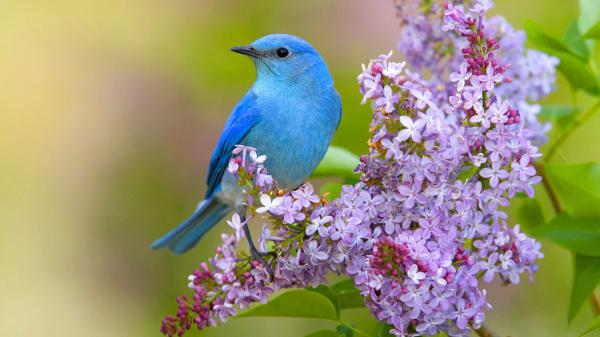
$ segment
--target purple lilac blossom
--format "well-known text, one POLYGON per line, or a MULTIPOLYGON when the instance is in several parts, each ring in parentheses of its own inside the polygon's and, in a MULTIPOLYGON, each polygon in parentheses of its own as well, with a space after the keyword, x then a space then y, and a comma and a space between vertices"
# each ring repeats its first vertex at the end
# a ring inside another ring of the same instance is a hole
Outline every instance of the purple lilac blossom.
POLYGON ((265 303, 269 295, 278 290, 286 288, 315 286, 326 282, 326 275, 330 272, 341 272, 341 254, 339 249, 333 257, 331 245, 325 238, 327 232, 323 227, 334 219, 329 215, 318 216, 316 209, 325 205, 324 199, 316 195, 312 186, 308 184, 288 193, 276 188, 276 183, 266 171, 264 164, 266 157, 256 155, 256 149, 238 144, 235 148, 228 171, 237 178, 247 194, 247 203, 250 213, 246 221, 242 222, 240 214, 234 213, 227 222, 236 235, 222 235, 222 245, 217 247, 215 255, 208 263, 202 263, 189 278, 189 286, 195 294, 191 298, 183 295, 177 299, 179 307, 176 316, 168 316, 162 321, 161 333, 170 336, 181 336, 194 325, 199 329, 218 324, 237 314, 237 310, 246 308, 253 303, 265 303), (263 219, 263 229, 259 238, 259 245, 261 252, 265 253, 265 261, 275 266, 276 276, 272 281, 265 267, 237 249, 244 236, 243 225, 253 217, 263 219))
MULTIPOLYGON (((373 106, 371 153, 361 158, 362 186, 353 188, 369 192, 371 198, 381 195, 385 200, 376 216, 362 222, 373 233, 366 239, 374 242, 374 249, 367 253, 367 258, 350 259, 347 273, 356 275, 355 283, 367 300, 366 304, 376 317, 394 326, 393 333, 399 336, 416 336, 425 331, 430 334, 444 331, 453 336, 467 336, 471 327, 478 328, 484 320, 484 310, 488 305, 481 282, 491 282, 496 275, 506 283, 518 283, 521 272, 532 274, 536 269, 535 260, 542 257, 539 243, 519 232, 519 227, 509 228, 505 221, 507 215, 502 209, 517 192, 532 194, 531 185, 540 182, 530 159, 540 157, 531 134, 521 122, 520 112, 513 107, 511 89, 516 81, 505 80, 509 67, 494 55, 502 54, 501 43, 488 35, 482 15, 491 5, 486 1, 467 9, 449 4, 442 8, 444 19, 438 26, 456 33, 455 37, 443 37, 447 41, 456 41, 462 60, 450 64, 454 68, 444 68, 450 79, 442 81, 432 76, 428 81, 408 71, 391 77, 383 74, 380 69, 393 67, 390 54, 372 60, 359 77, 362 92, 366 92, 363 82, 375 87, 391 87, 400 98, 393 111, 381 105, 377 92, 366 98, 373 106), (447 104, 449 96, 462 103, 447 104), (447 294, 441 306, 439 298, 440 294, 447 294), (418 122, 429 127, 414 128, 418 122), (426 95, 429 104, 420 103, 426 95), (462 177, 461 173, 471 171, 471 175, 462 177)), ((415 64, 407 57, 408 65, 418 69, 433 69, 441 64, 415 64)), ((352 192, 345 190, 340 199, 347 198, 352 192)), ((523 97, 516 97, 517 105, 523 97)))
MULTIPOLYGON (((459 97, 454 96, 456 89, 452 82, 458 82, 458 92, 464 89, 464 76, 471 76, 463 65, 462 51, 469 43, 458 35, 447 34, 444 29, 449 30, 457 26, 457 22, 444 20, 445 0, 426 1, 422 0, 395 0, 401 23, 401 28, 398 49, 404 56, 408 67, 429 77, 429 86, 437 88, 436 103, 441 107, 448 102, 454 106, 459 97)), ((556 70, 559 60, 542 52, 525 48, 526 35, 523 31, 514 29, 503 16, 493 16, 486 21, 484 33, 503 46, 495 52, 495 57, 500 64, 511 65, 504 72, 504 81, 512 83, 509 85, 496 87, 496 96, 510 100, 520 112, 522 125, 527 129, 528 137, 539 146, 547 140, 547 134, 550 129, 550 123, 541 123, 536 116, 540 109, 540 105, 532 103, 547 96, 555 88, 556 70)), ((460 0, 452 2, 458 8, 467 8, 468 14, 478 15, 494 6, 492 1, 460 0)))

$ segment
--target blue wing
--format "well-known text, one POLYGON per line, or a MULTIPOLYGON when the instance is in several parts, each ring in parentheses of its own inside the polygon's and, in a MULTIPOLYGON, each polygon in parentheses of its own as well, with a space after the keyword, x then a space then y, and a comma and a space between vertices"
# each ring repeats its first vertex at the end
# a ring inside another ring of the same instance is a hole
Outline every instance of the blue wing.
POLYGON ((250 90, 242 99, 234 109, 226 123, 218 143, 212 155, 208 171, 206 199, 210 198, 218 189, 221 179, 230 159, 234 145, 239 144, 253 127, 258 123, 260 116, 258 107, 256 103, 256 95, 250 90))

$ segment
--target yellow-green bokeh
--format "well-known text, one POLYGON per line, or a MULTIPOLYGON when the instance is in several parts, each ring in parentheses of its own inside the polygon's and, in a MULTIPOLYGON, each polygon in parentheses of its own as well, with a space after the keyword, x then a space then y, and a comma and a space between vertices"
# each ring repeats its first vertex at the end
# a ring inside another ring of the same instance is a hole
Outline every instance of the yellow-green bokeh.
MULTIPOLYGON (((4 0, 0 9, 0 193, 0 336, 77 336, 157 336, 162 315, 175 311, 175 296, 185 291, 187 274, 213 251, 223 225, 207 236, 198 248, 181 258, 149 250, 149 243, 183 219, 203 196, 205 167, 228 112, 253 81, 252 63, 228 51, 231 46, 247 43, 267 33, 286 32, 304 37, 322 52, 333 74, 344 103, 344 117, 334 142, 358 152, 365 151, 369 108, 361 107, 355 78, 363 61, 394 48, 399 28, 390 1, 356 0, 138 0, 38 1, 4 0)), ((525 281, 514 287, 490 286, 489 298, 495 309, 488 312, 489 324, 503 336, 524 337, 575 336, 591 322, 591 315, 585 307, 569 329, 566 320, 571 274, 570 253, 544 241, 544 258, 534 284, 525 281)), ((518 28, 530 17, 558 36, 578 11, 577 0, 497 0, 496 12, 502 13, 518 28)), ((242 319, 192 335, 213 336, 303 336, 310 331, 333 326, 326 321, 283 319, 242 319)), ((567 141, 558 160, 579 161, 600 160, 599 115, 567 141)), ((559 90, 547 100, 554 103, 571 102, 571 94, 561 78, 559 90)), ((360 311, 348 314, 349 322, 357 318, 367 330, 372 323, 360 311)), ((590 99, 580 94, 580 105, 590 99)))

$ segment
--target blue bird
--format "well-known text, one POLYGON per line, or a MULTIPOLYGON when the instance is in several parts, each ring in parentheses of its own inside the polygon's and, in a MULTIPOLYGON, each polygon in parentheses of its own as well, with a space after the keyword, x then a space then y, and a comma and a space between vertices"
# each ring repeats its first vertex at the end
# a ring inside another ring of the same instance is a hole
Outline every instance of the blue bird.
MULTIPOLYGON (((267 155, 266 168, 282 188, 294 189, 305 182, 324 156, 341 118, 341 102, 328 69, 318 52, 307 42, 297 37, 284 34, 272 34, 259 39, 247 46, 235 47, 231 51, 249 56, 255 64, 257 76, 255 82, 230 115, 221 134, 220 139, 212 155, 208 170, 206 195, 193 214, 176 228, 152 244, 153 249, 168 248, 176 255, 184 253, 198 243, 204 234, 231 211, 237 211, 241 217, 245 217, 242 194, 235 179, 226 169, 233 149, 237 143, 258 149, 258 153, 267 155)), ((260 259, 246 225, 245 229, 252 255, 260 259)))

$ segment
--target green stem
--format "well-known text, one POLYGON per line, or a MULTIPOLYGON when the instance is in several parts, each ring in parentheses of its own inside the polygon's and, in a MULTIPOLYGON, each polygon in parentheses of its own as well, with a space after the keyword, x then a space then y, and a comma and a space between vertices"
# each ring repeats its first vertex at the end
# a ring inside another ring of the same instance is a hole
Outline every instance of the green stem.
POLYGON ((551 146, 548 151, 544 161, 546 162, 550 161, 560 146, 582 125, 591 117, 593 116, 595 112, 599 110, 600 106, 600 101, 599 101, 588 110, 580 115, 580 118, 575 119, 575 120, 559 137, 551 146))
POLYGON ((487 99, 487 91, 483 91, 482 96, 482 100, 483 110, 486 111, 487 99))

